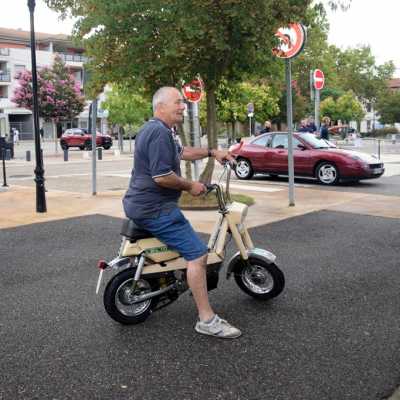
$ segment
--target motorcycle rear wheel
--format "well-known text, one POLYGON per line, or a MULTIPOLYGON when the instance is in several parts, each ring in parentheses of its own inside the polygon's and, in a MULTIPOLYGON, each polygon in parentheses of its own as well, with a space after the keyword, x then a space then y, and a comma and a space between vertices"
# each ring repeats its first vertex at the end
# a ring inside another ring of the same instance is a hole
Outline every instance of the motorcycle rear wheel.
POLYGON ((136 288, 133 290, 133 285, 135 269, 130 268, 119 273, 110 280, 105 289, 103 299, 105 309, 110 317, 119 323, 129 325, 143 322, 148 318, 158 301, 157 297, 149 299, 139 303, 134 304, 133 302, 137 296, 149 293, 157 289, 157 282, 153 280, 141 278, 137 283, 136 288))
POLYGON ((283 291, 285 284, 285 280, 283 272, 273 263, 269 263, 257 257, 250 257, 247 263, 242 263, 234 270, 234 277, 236 282, 240 288, 242 290, 247 294, 259 300, 268 300, 278 296, 283 291))

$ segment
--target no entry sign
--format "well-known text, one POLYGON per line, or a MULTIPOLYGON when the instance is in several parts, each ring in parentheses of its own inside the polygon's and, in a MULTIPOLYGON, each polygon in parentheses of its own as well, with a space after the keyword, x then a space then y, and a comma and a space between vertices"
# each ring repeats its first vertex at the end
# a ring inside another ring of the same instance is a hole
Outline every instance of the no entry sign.
POLYGON ((313 80, 314 88, 317 90, 321 90, 324 86, 324 74, 321 70, 317 69, 315 69, 313 75, 313 80))
POLYGON ((203 95, 203 91, 204 85, 202 80, 198 78, 193 80, 189 83, 183 85, 182 88, 182 92, 185 99, 190 102, 199 102, 201 99, 203 95))

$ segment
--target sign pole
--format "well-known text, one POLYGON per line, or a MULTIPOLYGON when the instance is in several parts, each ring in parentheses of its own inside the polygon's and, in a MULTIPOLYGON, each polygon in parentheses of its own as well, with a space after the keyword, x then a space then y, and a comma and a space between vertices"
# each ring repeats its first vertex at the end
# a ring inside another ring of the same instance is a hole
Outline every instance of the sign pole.
POLYGON ((288 164, 289 186, 289 206, 295 206, 294 193, 294 168, 293 145, 293 121, 292 98, 292 87, 291 64, 291 59, 300 53, 305 45, 306 37, 306 31, 304 25, 297 23, 292 23, 287 27, 283 28, 279 28, 275 35, 280 39, 280 44, 272 50, 277 57, 285 59, 287 102, 287 117, 288 139, 288 164))
MULTIPOLYGON (((200 138, 199 114, 198 102, 193 102, 195 103, 191 103, 192 111, 192 118, 193 140, 193 145, 196 147, 201 147, 200 138)), ((194 168, 194 177, 196 181, 199 179, 200 173, 200 167, 199 169, 200 160, 196 160, 193 162, 194 168)))
POLYGON ((315 69, 313 72, 313 86, 315 90, 315 123, 318 130, 319 130, 320 124, 320 114, 319 116, 320 108, 320 92, 324 86, 325 79, 323 71, 319 69, 315 69))
POLYGON ((253 135, 252 134, 252 128, 251 130, 252 124, 252 118, 250 113, 249 116, 249 136, 253 135))
MULTIPOLYGON (((201 99, 203 95, 204 89, 204 84, 202 80, 198 77, 187 84, 183 84, 182 88, 182 92, 183 96, 188 102, 188 111, 190 123, 190 135, 191 145, 197 147, 201 147, 200 129, 199 112, 199 108, 198 103, 201 99)), ((192 162, 193 167, 194 171, 194 177, 196 181, 199 179, 200 174, 199 170, 201 161, 197 160, 192 162)))
POLYGON ((287 116, 288 138, 288 161, 289 183, 289 206, 295 206, 294 193, 294 170, 293 147, 293 125, 292 104, 291 65, 291 59, 287 57, 286 62, 286 75, 287 97, 287 116))
POLYGON ((320 90, 316 89, 315 90, 315 122, 317 129, 317 131, 319 131, 320 125, 320 118, 319 114, 320 106, 320 90))

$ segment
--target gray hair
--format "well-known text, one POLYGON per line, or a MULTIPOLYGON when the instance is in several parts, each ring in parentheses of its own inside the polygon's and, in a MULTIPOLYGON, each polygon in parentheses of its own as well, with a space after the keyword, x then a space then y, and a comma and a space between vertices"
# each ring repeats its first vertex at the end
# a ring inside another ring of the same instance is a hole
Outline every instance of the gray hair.
POLYGON ((160 103, 164 103, 167 101, 169 93, 170 93, 171 89, 176 90, 178 90, 176 88, 167 86, 165 86, 158 89, 153 96, 152 101, 153 113, 155 112, 157 108, 160 103))

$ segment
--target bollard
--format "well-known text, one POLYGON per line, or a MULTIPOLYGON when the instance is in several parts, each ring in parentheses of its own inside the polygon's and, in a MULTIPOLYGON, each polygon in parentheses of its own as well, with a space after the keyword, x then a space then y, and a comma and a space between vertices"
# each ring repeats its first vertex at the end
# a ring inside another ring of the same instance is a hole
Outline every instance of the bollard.
POLYGON ((381 152, 381 141, 382 140, 378 139, 378 157, 380 160, 381 156, 380 158, 381 152))
POLYGON ((5 153, 6 153, 4 148, 2 148, 1 154, 2 152, 2 157, 3 175, 3 187, 8 187, 6 179, 6 168, 5 157, 5 153))
POLYGON ((32 151, 28 150, 26 152, 26 161, 30 162, 31 160, 31 152, 32 151))
POLYGON ((68 161, 68 148, 67 148, 63 150, 64 156, 64 161, 68 161))
POLYGON ((98 154, 98 160, 102 160, 102 148, 99 147, 97 150, 98 154))

